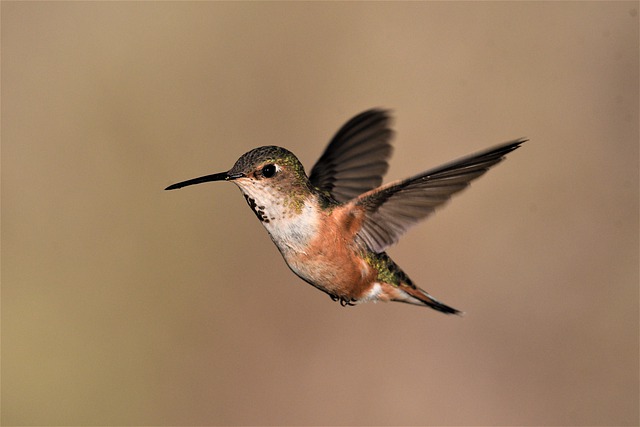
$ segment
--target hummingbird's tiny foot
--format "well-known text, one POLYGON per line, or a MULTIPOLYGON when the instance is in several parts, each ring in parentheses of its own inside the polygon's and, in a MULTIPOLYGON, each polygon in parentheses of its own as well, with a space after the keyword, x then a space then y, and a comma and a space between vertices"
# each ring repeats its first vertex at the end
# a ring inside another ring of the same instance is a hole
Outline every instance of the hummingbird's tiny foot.
POLYGON ((354 299, 347 299, 347 298, 331 294, 329 294, 330 298, 334 301, 338 301, 342 307, 350 306, 355 306, 358 302, 354 299))
POLYGON ((345 299, 347 298, 340 297, 340 302, 341 306, 345 307, 348 306, 352 306, 356 305, 355 302, 356 301, 352 299, 350 300, 345 299))

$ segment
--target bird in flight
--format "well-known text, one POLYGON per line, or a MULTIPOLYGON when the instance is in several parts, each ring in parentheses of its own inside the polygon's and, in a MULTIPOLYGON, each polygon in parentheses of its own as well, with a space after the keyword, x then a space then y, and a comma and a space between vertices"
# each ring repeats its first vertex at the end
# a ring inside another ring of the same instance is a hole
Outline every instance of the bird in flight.
POLYGON ((389 112, 381 109, 371 109, 358 114, 339 129, 308 176, 298 158, 287 149, 276 146, 262 146, 243 154, 230 170, 177 183, 165 188, 171 190, 195 184, 214 181, 230 181, 238 186, 252 210, 265 228, 291 270, 302 279, 344 306, 373 301, 394 301, 429 307, 447 314, 460 314, 459 310, 444 304, 416 285, 385 252, 386 248, 397 242, 410 227, 424 219, 449 200, 451 196, 463 189, 527 140, 517 139, 425 171, 408 178, 382 185, 382 177, 387 172, 393 134, 389 112))

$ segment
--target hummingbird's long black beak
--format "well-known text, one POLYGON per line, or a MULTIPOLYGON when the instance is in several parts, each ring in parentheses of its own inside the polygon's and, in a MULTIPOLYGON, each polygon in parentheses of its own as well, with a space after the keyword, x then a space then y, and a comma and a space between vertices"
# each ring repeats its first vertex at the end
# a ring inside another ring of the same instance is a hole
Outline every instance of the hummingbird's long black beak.
POLYGON ((223 172, 204 176, 184 181, 169 186, 164 190, 169 190, 178 189, 183 187, 201 183, 205 182, 225 180, 231 180, 245 176, 241 173, 231 174, 228 172, 223 172))

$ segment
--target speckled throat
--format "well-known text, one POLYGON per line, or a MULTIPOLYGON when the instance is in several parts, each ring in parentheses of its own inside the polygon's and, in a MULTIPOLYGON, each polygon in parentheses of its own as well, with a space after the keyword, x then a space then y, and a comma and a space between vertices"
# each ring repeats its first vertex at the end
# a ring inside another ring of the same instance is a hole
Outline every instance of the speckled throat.
POLYGON ((251 209, 269 233, 273 241, 284 254, 292 250, 304 252, 306 246, 318 231, 318 222, 319 218, 317 198, 315 194, 298 190, 288 192, 284 189, 277 186, 268 185, 260 181, 246 181, 239 179, 233 182, 239 187, 251 209))

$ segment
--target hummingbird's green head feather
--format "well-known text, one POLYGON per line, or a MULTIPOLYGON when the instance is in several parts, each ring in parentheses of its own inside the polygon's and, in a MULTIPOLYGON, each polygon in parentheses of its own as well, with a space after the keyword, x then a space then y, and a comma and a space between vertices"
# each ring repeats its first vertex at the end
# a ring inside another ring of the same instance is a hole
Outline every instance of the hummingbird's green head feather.
POLYGON ((265 206, 274 204, 282 206, 292 212, 300 213, 305 202, 310 196, 313 191, 312 187, 302 165, 295 155, 286 149, 275 146, 264 146, 252 150, 242 155, 228 173, 246 196, 265 206))
POLYGON ((303 166, 294 154, 284 148, 276 146, 264 146, 251 150, 240 157, 228 173, 231 175, 237 175, 241 174, 245 176, 249 176, 260 171, 265 166, 269 164, 282 168, 286 168, 288 171, 297 176, 306 176, 303 166))

